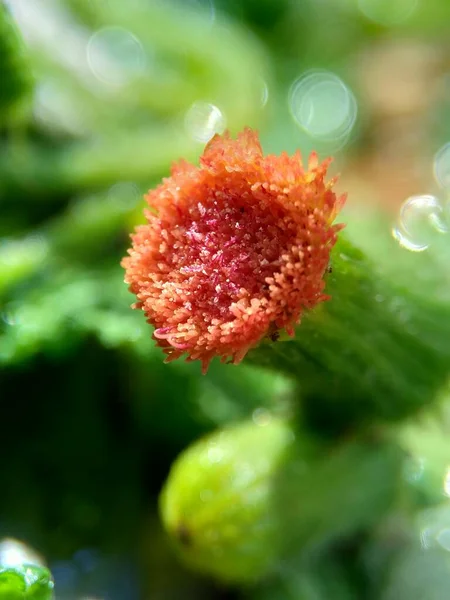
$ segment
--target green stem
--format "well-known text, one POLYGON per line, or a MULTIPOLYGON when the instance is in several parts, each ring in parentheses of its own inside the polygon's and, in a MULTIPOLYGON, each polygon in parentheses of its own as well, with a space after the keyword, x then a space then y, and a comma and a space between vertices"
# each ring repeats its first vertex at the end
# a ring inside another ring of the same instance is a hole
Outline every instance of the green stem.
MULTIPOLYGON (((434 270, 437 281, 441 274, 431 252, 428 258, 410 255, 410 284, 408 289, 396 283, 395 278, 380 274, 379 264, 376 268, 365 252, 358 250, 343 234, 332 253, 332 274, 328 277, 326 292, 333 298, 305 315, 296 333, 295 340, 265 343, 250 353, 249 360, 255 363, 268 366, 293 376, 299 382, 305 419, 323 431, 341 431, 353 426, 357 422, 370 422, 373 418, 385 421, 398 421, 432 402, 447 379, 450 369, 450 305, 431 291, 427 296, 420 287, 422 276, 419 269, 434 270)), ((393 247, 394 252, 406 252, 393 247)), ((390 257, 395 264, 395 255, 390 257)))

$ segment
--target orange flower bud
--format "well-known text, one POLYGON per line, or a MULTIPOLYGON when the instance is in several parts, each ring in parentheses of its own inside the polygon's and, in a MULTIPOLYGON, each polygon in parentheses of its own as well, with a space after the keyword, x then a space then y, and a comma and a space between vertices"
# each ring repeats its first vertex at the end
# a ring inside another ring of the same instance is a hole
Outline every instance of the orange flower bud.
POLYGON ((256 133, 246 128, 234 141, 228 133, 213 138, 206 147, 198 168, 182 161, 172 167, 171 176, 145 196, 150 208, 145 213, 148 223, 138 227, 132 237, 132 247, 122 263, 131 292, 137 296, 135 307, 144 310, 148 320, 155 328, 154 337, 172 361, 186 353, 188 360, 201 360, 205 373, 212 358, 219 356, 224 361, 240 362, 248 350, 283 328, 290 335, 294 335, 294 326, 300 322, 303 311, 326 299, 324 276, 337 233, 343 226, 331 224, 345 201, 345 196, 337 197, 331 188, 336 180, 324 181, 330 159, 320 164, 315 153, 310 156, 307 170, 303 167, 300 153, 264 156, 256 133))

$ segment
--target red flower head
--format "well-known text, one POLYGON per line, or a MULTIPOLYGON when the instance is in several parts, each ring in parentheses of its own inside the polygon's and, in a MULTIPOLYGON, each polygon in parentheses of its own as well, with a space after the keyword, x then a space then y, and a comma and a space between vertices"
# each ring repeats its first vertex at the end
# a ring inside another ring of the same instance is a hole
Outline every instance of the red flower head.
POLYGON ((154 337, 171 360, 187 354, 187 360, 201 360, 205 372, 213 357, 230 358, 236 364, 263 338, 283 329, 292 336, 304 309, 309 309, 327 298, 324 294, 324 276, 337 233, 342 226, 331 224, 346 198, 331 191, 334 181, 324 182, 330 159, 319 165, 316 153, 311 154, 307 169, 303 168, 300 153, 264 156, 256 133, 247 128, 234 141, 228 134, 215 136, 206 147, 198 168, 183 161, 173 166, 171 176, 145 197, 151 209, 144 212, 148 223, 138 227, 132 237, 132 247, 122 264, 126 271, 126 281, 139 301, 134 306, 145 311, 149 323, 155 326, 154 337))

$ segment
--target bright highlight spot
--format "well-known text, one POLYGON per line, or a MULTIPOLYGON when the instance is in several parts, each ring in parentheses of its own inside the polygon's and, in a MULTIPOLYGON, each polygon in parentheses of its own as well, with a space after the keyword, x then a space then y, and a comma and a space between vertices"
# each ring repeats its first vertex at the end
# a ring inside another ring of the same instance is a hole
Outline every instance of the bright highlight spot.
POLYGON ((188 136, 199 142, 206 143, 217 133, 221 133, 225 130, 226 124, 225 117, 217 106, 209 103, 199 101, 194 103, 187 112, 185 118, 185 126, 188 136))
POLYGON ((0 565, 3 567, 17 567, 26 564, 45 566, 45 561, 39 554, 25 544, 13 538, 4 538, 0 543, 0 565))
POLYGON ((399 244, 401 246, 407 250, 415 252, 421 252, 427 249, 429 245, 424 245, 416 244, 410 240, 404 232, 397 226, 392 229, 392 235, 396 240, 399 244))
POLYGON ((313 72, 301 77, 292 84, 289 94, 289 108, 292 116, 297 125, 313 138, 325 141, 339 141, 346 140, 355 122, 357 114, 357 104, 353 93, 337 75, 329 72, 313 72))

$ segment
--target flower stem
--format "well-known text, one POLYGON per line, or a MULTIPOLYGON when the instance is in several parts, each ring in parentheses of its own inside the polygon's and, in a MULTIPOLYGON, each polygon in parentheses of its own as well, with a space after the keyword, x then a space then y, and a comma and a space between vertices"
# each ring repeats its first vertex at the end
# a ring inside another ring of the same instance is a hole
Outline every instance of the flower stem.
MULTIPOLYGON (((411 285, 408 289, 380 273, 366 253, 357 248, 342 234, 332 254, 332 272, 329 276, 325 290, 332 298, 305 315, 293 340, 262 344, 250 353, 249 361, 275 368, 294 377, 299 382, 305 419, 320 431, 341 432, 359 423, 377 419, 384 421, 398 421, 431 403, 448 377, 450 361, 450 305, 415 292, 414 280, 420 280, 420 273, 411 274, 411 285)), ((421 262, 422 268, 438 268, 432 260, 421 262)))

